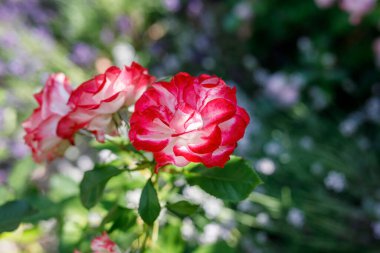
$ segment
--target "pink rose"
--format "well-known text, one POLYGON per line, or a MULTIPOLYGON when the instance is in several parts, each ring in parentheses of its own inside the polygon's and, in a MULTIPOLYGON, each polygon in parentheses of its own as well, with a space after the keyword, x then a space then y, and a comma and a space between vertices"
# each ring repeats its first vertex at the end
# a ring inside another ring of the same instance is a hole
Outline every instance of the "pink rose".
POLYGON ((326 8, 332 6, 334 4, 335 0, 315 0, 315 4, 316 3, 318 7, 322 8, 326 8))
POLYGON ((170 82, 159 82, 152 85, 136 103, 130 122, 131 128, 129 134, 131 142, 137 149, 153 152, 157 164, 156 169, 167 164, 173 164, 179 166, 184 166, 191 162, 199 162, 208 167, 218 166, 223 167, 237 145, 237 141, 242 138, 250 119, 246 111, 237 105, 236 96, 236 89, 226 85, 224 81, 215 76, 203 75, 193 77, 186 73, 179 73, 173 77, 170 82))
POLYGON ((70 144, 69 141, 62 138, 57 135, 57 127, 58 123, 70 110, 67 103, 72 90, 68 78, 62 73, 50 75, 42 91, 34 95, 34 96, 38 103, 39 107, 34 110, 32 114, 22 125, 26 132, 24 139, 26 143, 32 150, 33 157, 36 162, 49 161, 58 156, 62 155, 70 144))
POLYGON ((342 9, 349 13, 350 17, 350 22, 355 25, 359 24, 360 23, 363 16, 369 12, 375 7, 376 1, 377 0, 342 0, 340 5, 342 9))
POLYGON ((91 243, 91 248, 93 252, 94 253, 116 253, 120 252, 120 251, 115 243, 115 242, 112 241, 106 233, 107 232, 102 232, 104 233, 100 236, 94 238, 91 243))
POLYGON ((136 101, 153 81, 155 78, 148 74, 148 70, 133 61, 132 66, 121 69, 114 66, 111 67, 103 74, 98 75, 80 85, 71 95, 68 103, 72 110, 69 114, 60 121, 58 128, 58 135, 64 138, 68 138, 72 139, 74 135, 78 130, 83 128, 95 134, 97 140, 103 142, 106 134, 113 135, 117 135, 117 127, 113 120, 113 114, 125 106, 133 105, 136 101))

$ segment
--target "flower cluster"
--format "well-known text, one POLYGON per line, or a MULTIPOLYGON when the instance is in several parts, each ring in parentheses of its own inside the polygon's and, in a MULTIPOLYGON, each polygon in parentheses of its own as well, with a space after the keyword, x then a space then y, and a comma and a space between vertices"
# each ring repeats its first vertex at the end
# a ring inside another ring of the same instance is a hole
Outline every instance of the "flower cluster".
POLYGON ((69 145, 74 143, 74 135, 82 129, 92 133, 100 143, 105 141, 105 135, 118 135, 118 122, 115 117, 122 108, 134 106, 134 111, 129 122, 130 126, 129 137, 131 142, 137 149, 153 152, 156 163, 156 169, 167 164, 173 164, 177 166, 184 166, 191 162, 199 162, 208 167, 218 166, 223 167, 236 147, 238 142, 243 136, 250 119, 246 111, 237 105, 236 96, 236 89, 230 87, 221 79, 215 76, 205 75, 194 77, 186 73, 178 73, 168 82, 155 82, 156 78, 150 75, 146 69, 134 62, 130 67, 119 68, 114 66, 109 68, 106 72, 86 81, 72 91, 68 79, 62 74, 54 74, 50 76, 44 89, 35 96, 40 105, 23 125, 26 131, 25 140, 32 150, 35 161, 51 160, 62 154, 69 145))

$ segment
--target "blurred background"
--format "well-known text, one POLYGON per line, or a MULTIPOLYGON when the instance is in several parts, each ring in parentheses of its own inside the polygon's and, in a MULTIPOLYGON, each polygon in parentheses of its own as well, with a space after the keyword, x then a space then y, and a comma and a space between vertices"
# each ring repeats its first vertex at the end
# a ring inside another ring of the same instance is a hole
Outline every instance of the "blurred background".
MULTIPOLYGON (((31 95, 40 90, 50 72, 65 72, 76 86, 111 65, 128 65, 134 60, 149 68, 151 73, 159 77, 165 77, 183 71, 196 75, 202 73, 216 74, 238 89, 238 102, 250 112, 252 119, 244 139, 240 141, 237 153, 247 158, 260 174, 264 182, 248 199, 236 205, 227 204, 214 200, 203 206, 207 220, 202 227, 196 226, 197 221, 187 218, 179 226, 185 247, 167 252, 192 252, 193 245, 235 240, 234 247, 215 252, 380 252, 380 4, 373 0, 225 0, 156 0, 97 0, 0 0, 0 204, 21 196, 38 196, 45 191, 46 199, 37 198, 36 203, 47 206, 47 212, 41 221, 24 224, 15 232, 0 234, 0 253, 32 252, 71 252, 83 239, 83 231, 87 221, 96 223, 97 215, 84 210, 77 201, 70 200, 78 194, 78 183, 84 171, 93 168, 93 157, 84 149, 71 148, 63 159, 56 161, 48 174, 42 165, 35 165, 22 139, 23 133, 20 123, 37 107, 31 95), (221 216, 233 209, 233 218, 225 222, 221 216)), ((203 194, 190 186, 183 193, 195 202, 203 194)), ((127 192, 127 198, 132 203, 136 196, 136 189, 127 192)))

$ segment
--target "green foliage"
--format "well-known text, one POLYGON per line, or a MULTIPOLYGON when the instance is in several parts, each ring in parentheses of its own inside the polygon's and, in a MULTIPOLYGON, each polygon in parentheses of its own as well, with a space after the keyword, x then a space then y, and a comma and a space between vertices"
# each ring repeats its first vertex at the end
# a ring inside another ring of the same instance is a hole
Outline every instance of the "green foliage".
POLYGON ((14 201, 11 201, 6 203, 1 206, 0 207, 0 233, 15 230, 19 225, 19 224, 27 218, 36 213, 36 210, 27 202, 23 200, 18 200, 14 201))
POLYGON ((88 209, 92 208, 97 204, 101 197, 103 193, 105 187, 108 181, 113 177, 118 175, 123 172, 123 171, 115 167, 107 165, 97 165, 93 170, 85 172, 84 176, 80 184, 80 198, 83 205, 88 209))
POLYGON ((136 224, 136 222, 137 216, 133 210, 119 206, 117 206, 112 209, 109 212, 106 217, 102 220, 101 227, 105 227, 104 226, 109 223, 112 223, 111 227, 108 230, 109 234, 116 230, 127 231, 136 224))
POLYGON ((189 201, 182 200, 174 203, 168 203, 166 207, 167 207, 168 210, 180 217, 183 218, 187 216, 191 216, 193 214, 199 209, 199 205, 194 204, 187 202, 189 201))
POLYGON ((255 187, 262 183, 262 181, 253 169, 240 157, 232 156, 229 162, 228 161, 224 168, 220 168, 216 167, 209 169, 200 164, 193 164, 186 167, 191 173, 186 174, 186 179, 190 185, 197 185, 210 194, 221 199, 235 202, 240 201, 248 197, 249 194, 253 191, 255 187))
POLYGON ((144 221, 147 225, 152 225, 159 215, 161 210, 161 207, 158 198, 157 193, 153 185, 151 180, 149 179, 145 185, 142 191, 139 203, 138 213, 139 211, 140 216, 144 221))

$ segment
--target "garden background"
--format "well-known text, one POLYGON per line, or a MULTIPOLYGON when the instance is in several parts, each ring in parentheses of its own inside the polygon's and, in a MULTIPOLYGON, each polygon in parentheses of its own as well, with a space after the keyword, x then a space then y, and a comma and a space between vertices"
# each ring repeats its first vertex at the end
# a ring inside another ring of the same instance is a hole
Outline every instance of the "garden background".
MULTIPOLYGON (((134 60, 149 68, 151 73, 160 77, 170 76, 182 70, 195 75, 202 73, 216 74, 238 89, 238 103, 249 111, 252 119, 245 136, 239 143, 236 153, 245 157, 255 167, 264 182, 245 200, 237 204, 224 203, 220 200, 212 199, 201 205, 204 219, 196 221, 186 218, 164 231, 162 249, 167 252, 379 252, 380 246, 380 3, 369 9, 360 22, 354 22, 339 2, 325 7, 323 1, 303 0, 246 0, 242 1, 194 0, 131 1, 127 0, 53 0, 0 0, 0 204, 21 197, 27 198, 45 209, 44 213, 20 225, 16 231, 0 234, 0 253, 32 252, 70 252, 89 243, 96 231, 89 232, 88 228, 98 225, 106 209, 85 210, 78 200, 79 184, 84 172, 93 168, 94 161, 109 159, 111 151, 96 153, 85 143, 79 143, 79 148, 69 148, 64 157, 48 165, 35 165, 23 140, 21 122, 27 118, 36 106, 32 94, 40 90, 50 72, 65 72, 76 85, 103 71, 113 63, 119 66, 128 65, 134 60)), ((141 185, 128 185, 125 198, 129 208, 135 208, 139 197, 141 185)), ((198 188, 186 187, 183 196, 196 203, 207 197, 198 188)), ((120 233, 114 236, 119 239, 127 235, 120 233)), ((109 189, 120 182, 113 180, 109 189)))

